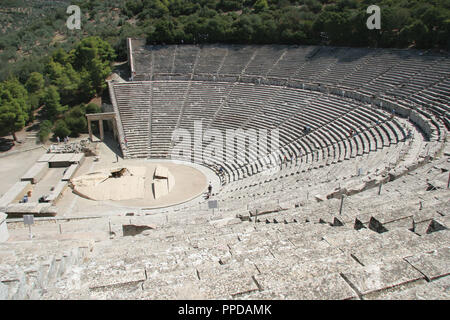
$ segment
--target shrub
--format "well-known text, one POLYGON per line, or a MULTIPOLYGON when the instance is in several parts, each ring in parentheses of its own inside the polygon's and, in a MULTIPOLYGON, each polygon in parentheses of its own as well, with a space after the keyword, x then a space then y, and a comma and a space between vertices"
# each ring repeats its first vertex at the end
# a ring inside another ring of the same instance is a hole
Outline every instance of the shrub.
POLYGON ((40 125, 40 130, 38 136, 39 136, 39 140, 43 143, 47 141, 51 132, 52 127, 52 123, 48 120, 44 120, 40 125))
POLYGON ((94 103, 90 103, 86 106, 85 111, 86 109, 86 114, 99 113, 101 112, 101 107, 94 103))
POLYGON ((61 139, 63 139, 71 134, 71 132, 66 123, 64 120, 61 119, 56 122, 54 130, 54 137, 58 137, 61 139))

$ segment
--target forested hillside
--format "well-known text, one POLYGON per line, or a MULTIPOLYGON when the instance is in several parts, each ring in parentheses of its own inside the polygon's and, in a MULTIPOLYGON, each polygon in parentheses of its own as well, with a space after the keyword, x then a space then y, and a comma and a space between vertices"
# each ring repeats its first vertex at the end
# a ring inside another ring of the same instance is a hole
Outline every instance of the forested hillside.
POLYGON ((99 107, 85 105, 93 97, 102 94, 105 85, 104 80, 111 71, 112 62, 126 60, 126 37, 146 37, 148 44, 211 43, 243 43, 306 44, 348 46, 412 48, 437 50, 450 48, 450 1, 446 0, 205 0, 76 0, 0 0, 0 7, 0 86, 0 135, 13 134, 33 119, 34 110, 43 106, 41 115, 47 120, 41 125, 41 139, 46 140, 52 130, 58 135, 75 135, 86 130, 84 113, 99 111, 99 107), (374 4, 381 7, 381 30, 370 30, 365 26, 369 15, 366 11, 367 7, 374 4), (65 12, 70 4, 78 5, 81 9, 81 29, 69 30, 66 25, 69 14, 65 12))
POLYGON ((445 0, 336 0, 299 0, 295 1, 283 0, 248 0, 244 1, 226 0, 205 0, 201 1, 165 0, 158 1, 148 0, 126 0, 123 12, 130 17, 136 17, 145 28, 150 43, 157 42, 173 43, 212 42, 307 44, 326 44, 340 46, 361 46, 384 47, 448 48, 450 44, 450 2, 445 0), (375 4, 381 7, 381 30, 370 30, 365 26, 369 15, 366 10, 369 6, 375 4))

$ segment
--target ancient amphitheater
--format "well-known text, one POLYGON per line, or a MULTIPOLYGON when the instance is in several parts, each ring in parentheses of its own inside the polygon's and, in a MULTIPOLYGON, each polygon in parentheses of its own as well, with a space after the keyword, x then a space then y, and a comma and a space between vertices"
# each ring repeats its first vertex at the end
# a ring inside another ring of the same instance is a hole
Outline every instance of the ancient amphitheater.
MULTIPOLYGON (((236 151, 244 156, 235 160, 205 159, 203 164, 218 176, 211 200, 217 200, 218 208, 212 211, 202 196, 183 204, 154 210, 141 208, 132 213, 118 209, 114 215, 96 216, 94 206, 91 219, 43 218, 34 225, 34 233, 57 234, 64 230, 66 237, 0 243, 0 297, 8 299, 450 299, 449 198, 450 147, 448 143, 450 88, 450 60, 448 55, 420 51, 303 46, 185 45, 145 46, 142 40, 128 40, 131 79, 109 81, 109 91, 114 110, 121 152, 128 162, 149 159, 170 159, 173 148, 172 133, 180 128, 201 136, 206 130, 263 129, 279 131, 279 148, 261 157, 253 144, 236 151), (194 130, 195 123, 200 121, 203 128, 194 130)), ((23 223, 8 224, 10 236, 23 231, 23 223)))

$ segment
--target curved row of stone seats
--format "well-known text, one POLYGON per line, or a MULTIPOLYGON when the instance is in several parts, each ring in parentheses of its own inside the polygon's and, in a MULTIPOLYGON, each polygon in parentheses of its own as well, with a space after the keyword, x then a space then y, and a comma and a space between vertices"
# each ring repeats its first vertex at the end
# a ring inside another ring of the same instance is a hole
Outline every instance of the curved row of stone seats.
MULTIPOLYGON (((308 183, 308 181, 315 181, 317 193, 323 192, 323 190, 331 187, 329 178, 333 178, 340 183, 345 181, 346 177, 357 177, 361 179, 357 170, 362 165, 355 159, 355 163, 348 161, 343 163, 340 170, 335 170, 339 167, 332 167, 328 170, 312 170, 312 167, 305 168, 303 164, 294 166, 293 169, 285 168, 270 176, 266 174, 257 175, 251 180, 245 180, 241 182, 231 183, 223 188, 219 193, 217 197, 226 204, 230 199, 235 198, 243 199, 271 195, 274 191, 271 189, 279 185, 283 186, 287 189, 279 192, 272 195, 279 199, 283 199, 290 194, 290 189, 296 197, 299 193, 307 197, 308 191, 312 198, 315 193, 314 189, 308 183), (247 191, 242 194, 242 190, 247 191)), ((385 169, 385 164, 379 161, 388 156, 380 151, 381 153, 375 157, 365 159, 364 170, 364 174, 370 174, 370 172, 376 172, 385 169)))
POLYGON ((174 55, 173 66, 171 72, 177 74, 189 74, 193 73, 196 64, 198 60, 198 56, 200 52, 199 47, 192 45, 185 45, 181 46, 177 46, 174 55))
MULTIPOLYGON (((171 215, 171 223, 150 231, 144 236, 122 238, 97 243, 91 262, 80 266, 80 287, 67 285, 67 280, 62 281, 43 294, 43 298, 179 298, 236 298, 357 298, 368 299, 391 295, 390 287, 401 292, 419 287, 434 288, 435 298, 445 298, 446 294, 437 281, 448 275, 448 230, 444 229, 421 232, 420 236, 409 231, 409 210, 396 212, 405 203, 414 203, 420 196, 426 208, 445 201, 447 192, 443 191, 426 191, 424 181, 434 174, 429 172, 436 163, 432 163, 383 186, 382 196, 374 200, 375 189, 370 190, 372 194, 361 193, 345 199, 343 218, 337 217, 344 225, 339 226, 319 221, 332 222, 338 213, 338 200, 321 201, 301 208, 310 212, 311 220, 300 223, 276 224, 264 224, 243 223, 221 226, 205 219, 206 213, 194 208, 190 210, 179 210, 178 215, 171 215), (367 213, 371 213, 387 231, 383 230, 367 213), (348 208, 353 202, 353 197, 360 197, 355 203, 353 212, 348 208), (359 230, 354 230, 357 217, 363 226, 356 226, 359 230), (129 247, 138 248, 130 252, 129 247)), ((293 190, 276 182, 279 188, 273 197, 260 200, 260 205, 268 207, 274 199, 285 201, 294 196, 298 199, 306 189, 299 189, 297 194, 291 195, 293 190)), ((426 226, 428 217, 421 209, 417 215, 426 226)), ((233 202, 227 200, 222 206, 230 208, 235 206, 233 202)), ((440 212, 431 212, 434 221, 435 214, 445 218, 440 212)), ((315 170, 319 176, 324 174, 324 170, 315 170)), ((140 218, 136 217, 133 223, 139 223, 140 218)), ((372 157, 384 155, 375 152, 372 157)), ((383 148, 387 151, 397 146, 383 148)), ((236 208, 243 207, 236 201, 236 208)), ((313 176, 311 183, 316 183, 313 176)), ((439 224, 449 227, 443 222, 439 224)))
POLYGON ((282 57, 286 51, 286 46, 269 47, 271 46, 261 46, 256 52, 256 53, 246 67, 244 71, 245 75, 263 75, 269 70, 276 64, 278 60, 282 59, 282 57))
POLYGON ((342 48, 341 50, 337 51, 337 55, 335 52, 335 59, 332 65, 329 65, 326 71, 318 75, 315 79, 316 82, 335 84, 338 84, 349 75, 353 72, 361 68, 366 61, 373 53, 372 51, 365 48, 342 48))
MULTIPOLYGON (((407 145, 401 146, 396 146, 389 148, 385 148, 387 152, 380 152, 367 155, 368 159, 364 159, 364 163, 362 166, 361 160, 348 161, 344 162, 339 166, 333 166, 328 170, 315 170, 311 171, 314 167, 305 168, 303 164, 293 163, 293 166, 289 166, 281 169, 278 173, 271 176, 264 174, 257 175, 246 183, 245 180, 241 182, 231 183, 223 188, 219 193, 219 198, 226 199, 233 198, 233 193, 237 190, 235 198, 243 198, 257 196, 265 196, 265 192, 259 192, 255 187, 263 190, 274 184, 269 181, 277 181, 275 184, 282 182, 283 185, 291 186, 293 190, 300 191, 305 188, 302 174, 307 172, 305 178, 312 179, 317 185, 319 193, 323 192, 319 189, 326 187, 329 182, 329 177, 334 177, 336 181, 342 177, 345 179, 340 182, 344 182, 346 177, 357 177, 358 181, 362 180, 358 168, 363 169, 362 174, 365 175, 381 173, 390 164, 394 164, 402 160, 405 166, 413 165, 417 160, 420 149, 415 147, 411 149, 418 150, 415 152, 410 151, 408 158, 401 155, 412 148, 407 145), (240 191, 246 189, 247 196, 240 191), (286 179, 285 183, 278 179, 286 179), (259 181, 256 177, 262 177, 259 181)), ((274 196, 281 200, 285 194, 289 194, 286 190, 274 196)), ((420 146, 420 142, 413 144, 420 146)), ((315 192, 312 189, 308 191, 315 192)))
MULTIPOLYGON (((387 91, 395 94, 398 86, 403 86, 419 77, 431 67, 442 71, 445 67, 448 59, 443 56, 428 54, 423 54, 417 51, 396 50, 320 47, 276 46, 225 46, 205 45, 203 46, 148 46, 149 51, 163 59, 167 63, 160 63, 162 67, 154 71, 148 63, 135 66, 136 70, 143 72, 152 72, 156 74, 180 74, 185 73, 208 74, 231 74, 238 75, 245 74, 259 76, 274 76, 284 78, 293 78, 356 88, 360 88, 364 91, 375 93, 387 91), (197 48, 199 57, 196 69, 191 71, 191 66, 186 70, 182 66, 192 64, 195 48, 197 48), (180 69, 174 68, 179 61, 180 69), (275 55, 269 56, 272 51, 275 55)), ((134 49, 134 60, 141 55, 151 60, 142 48, 138 45, 134 49)), ((423 83, 421 89, 426 87, 423 83)))
POLYGON ((121 124, 127 143, 126 147, 128 156, 133 157, 147 157, 149 154, 149 149, 148 138, 150 133, 149 122, 151 95, 151 86, 144 83, 135 83, 131 84, 125 83, 113 83, 114 90, 113 90, 117 103, 121 124))
POLYGON ((399 85, 408 80, 418 72, 422 70, 425 65, 417 65, 417 60, 410 55, 406 52, 407 53, 400 54, 400 59, 390 59, 387 61, 386 68, 382 73, 373 78, 374 79, 360 88, 365 91, 373 93, 383 93, 388 92, 392 90, 399 85))
POLYGON ((227 53, 221 66, 221 67, 218 71, 219 74, 230 75, 238 75, 242 74, 246 67, 249 63, 258 50, 258 46, 246 45, 230 45, 227 49, 227 53))
POLYGON ((227 54, 228 46, 222 46, 218 45, 214 46, 204 45, 200 51, 200 55, 195 69, 195 74, 217 74, 218 70, 220 69, 227 54))
MULTIPOLYGON (((425 61, 422 57, 413 52, 398 50, 376 50, 322 47, 317 47, 308 51, 308 47, 262 46, 235 46, 224 48, 206 45, 198 48, 202 51, 200 61, 216 56, 217 58, 212 65, 224 65, 223 71, 206 70, 202 69, 198 70, 199 73, 212 74, 212 73, 262 75, 273 65, 272 69, 276 69, 286 62, 287 66, 282 74, 268 74, 285 77, 291 76, 293 70, 297 69, 300 79, 311 79, 318 78, 325 81, 328 75, 341 74, 337 69, 349 61, 358 66, 361 73, 373 71, 362 68, 359 64, 377 66, 374 70, 379 71, 375 76, 382 74, 397 64, 401 64, 405 57, 412 57, 411 64, 415 67, 414 60, 425 61), (209 51, 216 51, 221 53, 209 55, 209 51), (234 61, 241 60, 237 69, 234 61), (300 73, 302 68, 306 68, 304 74, 300 73), (249 54, 249 50, 255 50, 254 54, 249 54), (318 66, 312 66, 315 62, 319 62, 318 66), (332 63, 319 63, 323 60, 332 63), (313 64, 305 64, 306 60, 313 64), (290 56, 293 58, 289 64, 290 56), (278 53, 272 56, 272 52, 278 53), (226 68, 229 63, 230 67, 226 68)), ((190 60, 192 65, 192 46, 173 46, 173 53, 167 54, 167 47, 154 47, 153 51, 166 58, 166 65, 172 65, 178 58, 182 61, 190 60), (178 52, 185 47, 187 54, 178 52)), ((168 73, 168 68, 156 71, 155 73, 168 73)), ((138 46, 136 55, 143 54, 138 46)), ((401 65, 398 70, 405 70, 405 66, 401 65)), ((173 73, 183 73, 175 69, 173 73)), ((146 69, 144 64, 141 69, 146 69)))
MULTIPOLYGON (((236 190, 242 190, 250 185, 254 186, 257 185, 262 185, 261 189, 269 189, 270 184, 267 184, 267 181, 271 181, 273 179, 267 180, 261 179, 260 181, 256 180, 256 176, 249 180, 245 180, 241 182, 237 183, 232 183, 225 187, 223 191, 219 192, 219 198, 221 194, 228 196, 225 198, 230 199, 229 194, 227 194, 227 190, 229 190, 236 186, 236 190)), ((283 184, 288 186, 292 186, 294 189, 287 189, 283 192, 278 193, 273 196, 282 201, 284 200, 283 197, 290 194, 289 190, 296 190, 302 195, 302 184, 306 183, 301 179, 296 181, 301 183, 299 185, 295 185, 294 181, 289 182, 288 180, 283 184)), ((330 181, 328 176, 337 173, 331 170, 329 172, 319 171, 313 176, 311 181, 315 181, 316 184, 318 180, 319 181, 330 181), (322 178, 320 176, 322 172, 322 178)), ((384 164, 383 159, 389 159, 388 154, 381 153, 377 154, 374 154, 372 164, 377 165, 384 164)), ((414 153, 411 152, 411 155, 409 156, 412 167, 409 164, 404 166, 411 167, 411 171, 416 165, 413 163, 417 162, 418 152, 414 153)), ((356 167, 350 168, 353 167, 349 164, 349 170, 342 170, 344 175, 348 175, 350 171, 352 176, 358 176, 353 172, 356 167)), ((252 192, 250 190, 246 192, 250 198, 254 195, 267 197, 267 194, 252 192)), ((393 153, 394 159, 388 161, 393 162, 397 161, 398 154, 401 154, 401 150, 393 153)), ((236 192, 236 197, 242 198, 246 196, 240 191, 236 192)), ((303 196, 307 193, 308 189, 303 188, 303 196)), ((311 191, 310 196, 311 198, 314 193, 313 188, 308 191, 311 191)), ((372 171, 375 172, 385 168, 381 167, 378 169, 372 171)), ((223 203, 228 205, 229 201, 228 200, 223 203)), ((408 159, 404 159, 404 163, 408 161, 408 159)), ((311 175, 311 171, 307 176, 311 175)), ((357 178, 358 182, 361 178, 357 178)), ((319 192, 323 192, 319 189, 318 189, 319 192)), ((412 194, 417 194, 413 192, 412 194)), ((278 178, 274 178, 275 180, 278 178)))
POLYGON ((299 79, 307 79, 313 82, 318 81, 322 77, 326 77, 328 73, 332 70, 334 65, 338 64, 338 57, 343 56, 345 57, 347 50, 343 48, 329 47, 320 47, 316 52, 305 61, 299 70, 296 71, 294 78, 299 79))
POLYGON ((404 227, 393 227, 382 233, 366 227, 356 231, 353 223, 344 222, 342 226, 334 226, 316 221, 287 224, 265 224, 243 223, 213 227, 210 222, 194 223, 188 219, 183 220, 171 224, 148 232, 140 236, 119 238, 96 243, 89 262, 81 266, 81 286, 50 290, 47 297, 117 299, 168 298, 177 299, 202 298, 207 299, 228 298, 271 297, 350 298, 373 298, 380 294, 388 294, 390 286, 403 290, 446 275, 449 269, 443 263, 447 257, 442 249, 448 242, 448 230, 443 230, 420 236, 416 235, 404 227), (433 260, 439 262, 430 274, 423 264, 423 254, 432 250, 438 250, 433 260), (404 262, 403 257, 411 260, 418 269, 425 272, 425 276, 404 262), (379 282, 364 284, 375 276, 377 271, 383 271, 383 278, 378 274, 379 282), (296 291, 289 290, 287 284, 293 284, 295 280, 303 286, 295 285, 296 291), (362 290, 352 291, 352 286, 362 290), (319 291, 320 284, 326 288, 319 291), (277 285, 274 276, 279 280, 277 285))
MULTIPOLYGON (((294 170, 296 166, 301 165, 307 164, 311 163, 311 160, 308 160, 309 154, 304 154, 304 155, 300 157, 300 156, 295 159, 296 160, 290 159, 289 160, 284 162, 284 164, 280 161, 279 160, 278 164, 273 163, 270 165, 274 166, 274 165, 283 167, 286 166, 286 163, 290 165, 294 165, 294 170)), ((299 171, 302 168, 298 168, 299 171)), ((305 170, 304 168, 303 170, 305 170)), ((264 176, 263 174, 262 176, 264 176)))
MULTIPOLYGON (((378 188, 370 189, 346 198, 344 204, 344 218, 344 222, 358 217, 361 222, 366 223, 373 214, 381 222, 386 223, 398 221, 406 217, 413 217, 416 223, 433 219, 440 218, 447 213, 445 208, 450 204, 446 200, 446 190, 438 189, 432 189, 432 191, 428 191, 430 182, 437 176, 442 175, 442 170, 439 168, 446 163, 444 161, 440 165, 435 162, 418 169, 412 173, 402 176, 382 186, 381 195, 378 195, 378 188), (382 213, 379 208, 388 208, 388 219, 382 213)), ((301 205, 301 211, 314 212, 322 212, 318 217, 323 217, 324 213, 331 210, 334 214, 338 214, 339 210, 339 200, 319 202, 315 203, 307 200, 307 195, 300 189, 297 194, 298 198, 297 203, 301 205), (331 203, 332 209, 327 208, 331 203), (307 207, 305 202, 308 202, 307 207)), ((343 180, 342 187, 346 188, 346 184, 343 180)), ((316 177, 312 177, 316 181, 321 181, 316 177)), ((412 220, 408 225, 413 225, 412 220)), ((281 194, 275 196, 280 198, 281 194)))
POLYGON ((152 76, 153 72, 152 56, 153 54, 152 52, 146 49, 146 47, 142 47, 135 45, 137 46, 133 46, 133 50, 132 55, 129 59, 130 68, 132 64, 132 69, 137 68, 139 70, 139 74, 136 74, 136 71, 133 71, 132 77, 133 81, 150 80, 152 76))
POLYGON ((169 46, 162 45, 160 46, 156 46, 156 50, 152 51, 152 58, 151 62, 153 74, 161 73, 165 74, 171 73, 173 69, 173 65, 175 54, 176 54, 177 46, 167 45, 169 46))
MULTIPOLYGON (((189 112, 184 112, 183 115, 185 114, 189 114, 189 112)), ((312 112, 314 112, 313 110, 312 112)), ((188 109, 189 109, 189 108, 188 107, 188 109)), ((167 144, 166 145, 167 147, 167 144)))
POLYGON ((218 84, 213 82, 199 82, 196 81, 192 82, 184 110, 183 116, 180 123, 179 128, 188 129, 194 128, 194 121, 202 121, 203 129, 206 129, 223 103, 225 103, 225 99, 230 96, 229 94, 233 85, 230 83, 222 83, 218 84))
POLYGON ((404 60, 405 55, 409 53, 399 50, 397 51, 393 50, 374 50, 364 62, 360 66, 347 76, 338 84, 352 88, 356 88, 366 92, 373 93, 378 93, 381 89, 375 82, 376 79, 384 74, 404 60))
POLYGON ((277 77, 282 78, 291 76, 293 72, 297 71, 307 60, 308 57, 314 54, 317 49, 311 46, 289 46, 278 60, 274 64, 271 68, 266 71, 265 73, 267 77, 277 77))
MULTIPOLYGON (((391 68, 395 74, 396 70, 404 73, 402 80, 407 78, 408 73, 405 71, 409 65, 414 66, 413 59, 401 63, 402 56, 407 56, 415 58, 413 54, 406 53, 402 51, 387 52, 389 51, 378 50, 374 52, 372 57, 367 57, 360 52, 354 55, 355 61, 359 60, 359 55, 363 59, 365 64, 374 65, 374 72, 375 76, 388 77, 391 68), (385 66, 375 61, 380 61, 386 58, 388 62, 385 66)), ((327 61, 327 70, 317 73, 325 75, 335 67, 339 65, 339 59, 351 58, 352 54, 346 50, 342 50, 338 48, 317 48, 310 52, 306 60, 327 61)), ((209 124, 215 124, 217 121, 217 128, 230 128, 230 122, 236 126, 235 116, 227 110, 232 110, 228 104, 222 103, 214 114, 214 117, 209 124)), ((391 143, 396 143, 401 135, 401 129, 387 123, 373 129, 371 132, 375 131, 382 137, 382 144, 387 146, 391 143)), ((311 137, 308 141, 307 148, 311 149, 312 144, 314 150, 318 149, 322 150, 321 153, 311 151, 312 160, 325 159, 328 157, 328 153, 336 154, 336 151, 331 152, 328 148, 328 143, 322 144, 324 136, 322 135, 318 138, 311 137), (327 154, 324 153, 326 147, 327 154)), ((238 57, 247 57, 252 47, 235 46, 231 50, 225 49, 226 55, 222 62, 221 68, 227 65, 226 61, 232 61, 238 57)), ((259 172, 259 168, 265 164, 259 161, 246 165, 238 162, 234 167, 238 167, 236 174, 237 179, 259 172)), ((265 113, 263 112, 261 117, 255 115, 251 120, 246 120, 250 114, 250 110, 244 111, 240 123, 244 123, 244 127, 254 123, 258 126, 265 127, 269 127, 272 119, 269 117, 264 117, 265 113)), ((350 154, 343 157, 346 158, 363 154, 367 148, 364 143, 362 135, 350 141, 350 147, 345 149, 346 154, 348 150, 350 154)), ((235 83, 233 86, 238 97, 248 95, 253 101, 260 93, 265 94, 263 89, 253 89, 257 91, 252 91, 240 84, 235 83)), ((195 110, 190 111, 189 104, 190 98, 188 92, 183 99, 178 98, 178 101, 183 101, 183 105, 179 113, 176 128, 182 123, 185 114, 195 114, 195 110)), ((287 143, 287 147, 280 150, 275 157, 281 158, 299 150, 294 144, 290 144, 291 137, 287 137, 283 135, 282 142, 287 143)), ((161 143, 155 142, 156 151, 159 148, 157 155, 163 155, 167 156, 168 152, 166 151, 169 144, 169 132, 163 133, 163 135, 161 143)), ((307 109, 311 115, 311 122, 318 123, 312 119, 328 117, 328 116, 319 110, 329 110, 326 106, 327 102, 317 102, 321 106, 315 110, 311 108, 307 109)), ((271 47, 256 47, 243 70, 239 73, 244 74, 247 67, 252 66, 253 60, 257 66, 258 55, 271 47)), ((266 101, 276 101, 283 89, 274 90, 264 97, 266 101)), ((350 115, 347 120, 350 124, 354 125, 359 124, 364 125, 364 120, 359 121, 350 115)), ((242 103, 242 99, 233 99, 233 89, 227 97, 231 97, 230 102, 238 105, 242 103)), ((276 64, 280 63, 283 57, 287 55, 289 50, 285 50, 276 61, 276 64)), ((311 66, 308 64, 303 66, 298 71, 302 70, 306 71, 311 70, 311 66)), ((265 106, 261 104, 256 104, 257 111, 263 111, 265 106)), ((360 60, 359 63, 361 68, 356 68, 355 71, 365 70, 360 60)), ((297 130, 298 123, 293 124, 289 129, 297 130)), ((306 79, 311 79, 307 71, 302 75, 306 79)), ((244 102, 240 109, 247 108, 249 104, 244 102)), ((187 85, 189 92, 192 85, 190 81, 187 85)), ((247 156, 255 154, 251 149, 247 156)), ((215 125, 209 125, 208 128, 213 127, 215 125)), ((178 58, 184 57, 183 53, 178 58)), ((154 132, 160 132, 157 128, 154 132)), ((352 128, 350 125, 346 130, 352 128)), ((219 69, 218 73, 223 73, 219 69)), ((234 73, 234 71, 225 73, 234 73)), ((172 56, 176 57, 176 53, 172 56)), ((259 116, 259 112, 255 113, 259 116)))
POLYGON ((436 114, 441 116, 448 117, 450 100, 449 96, 450 90, 450 82, 448 79, 450 76, 450 71, 446 76, 446 80, 437 83, 419 92, 414 94, 407 99, 417 104, 425 106, 436 114))
MULTIPOLYGON (((395 131, 395 136, 398 140, 398 136, 395 131)), ((292 139, 293 138, 289 139, 292 140, 292 139)), ((385 139, 386 141, 388 140, 386 139, 385 139)), ((396 142, 395 140, 394 143, 396 142)), ((262 116, 261 118, 263 118, 262 116)), ((282 138, 284 138, 283 136, 282 138)), ((289 151, 288 153, 290 153, 289 151)), ((276 106, 275 107, 276 109, 276 106)), ((292 149, 291 150, 292 152, 292 149)))
POLYGON ((152 82, 151 119, 151 133, 150 140, 151 148, 150 157, 156 157, 167 156, 167 152, 171 145, 172 141, 172 133, 176 128, 183 111, 185 96, 188 91, 188 87, 185 82, 171 81, 167 82, 152 82))

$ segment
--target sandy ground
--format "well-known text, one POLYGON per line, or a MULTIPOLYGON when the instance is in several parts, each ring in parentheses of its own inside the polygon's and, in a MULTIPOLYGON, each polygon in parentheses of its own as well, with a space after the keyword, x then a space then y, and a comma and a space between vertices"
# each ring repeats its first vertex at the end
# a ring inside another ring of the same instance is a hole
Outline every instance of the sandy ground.
MULTIPOLYGON (((147 173, 145 176, 146 180, 145 190, 143 185, 129 185, 127 189, 121 190, 117 190, 124 196, 121 198, 131 198, 128 200, 105 200, 106 203, 113 203, 118 205, 150 208, 165 207, 189 200, 198 196, 207 188, 207 183, 205 175, 198 170, 190 166, 166 162, 160 163, 156 163, 143 160, 126 160, 120 162, 120 166, 126 167, 131 166, 141 168, 145 168, 147 173), (175 180, 175 184, 172 190, 168 194, 154 200, 151 189, 151 178, 155 169, 159 164, 167 168, 173 176, 175 180), (138 197, 133 199, 134 196, 138 197)), ((101 196, 97 195, 94 189, 93 198, 101 198, 101 196)), ((108 166, 101 168, 96 167, 94 170, 111 168, 108 166)), ((120 188, 122 186, 118 185, 114 187, 120 188)), ((116 164, 111 167, 116 167, 116 164)), ((80 176, 77 173, 76 177, 80 176)))

